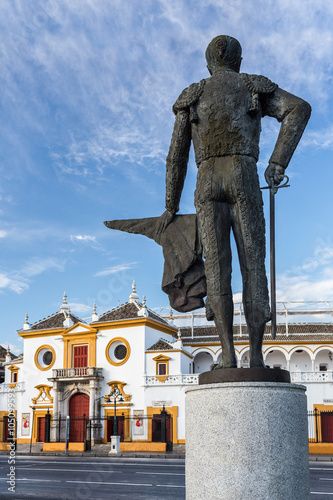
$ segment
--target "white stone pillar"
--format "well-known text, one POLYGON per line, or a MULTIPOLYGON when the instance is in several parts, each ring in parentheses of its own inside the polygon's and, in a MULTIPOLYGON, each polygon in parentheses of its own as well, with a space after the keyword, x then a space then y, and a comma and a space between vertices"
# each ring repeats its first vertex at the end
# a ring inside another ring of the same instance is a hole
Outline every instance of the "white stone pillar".
POLYGON ((316 371, 315 370, 315 360, 314 359, 310 360, 312 361, 312 372, 316 371))
POLYGON ((95 392, 96 390, 95 385, 95 381, 90 381, 90 390, 89 409, 89 418, 92 419, 96 416, 94 414, 95 402, 95 392))
POLYGON ((186 500, 268 500, 309 500, 309 461, 307 411, 305 387, 293 384, 270 382, 228 382, 201 385, 186 389, 186 500))
POLYGON ((58 386, 57 382, 53 382, 53 417, 57 417, 58 415, 58 386))

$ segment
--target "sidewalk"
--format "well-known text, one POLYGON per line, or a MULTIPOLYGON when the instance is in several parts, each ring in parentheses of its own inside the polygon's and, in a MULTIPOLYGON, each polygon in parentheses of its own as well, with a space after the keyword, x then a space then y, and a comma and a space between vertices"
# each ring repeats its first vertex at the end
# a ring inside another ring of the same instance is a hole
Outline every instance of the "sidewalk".
MULTIPOLYGON (((185 459, 185 444, 174 444, 172 452, 161 453, 159 452, 132 452, 120 453, 116 455, 109 455, 110 447, 110 443, 106 444, 96 444, 91 451, 81 452, 68 452, 68 456, 100 457, 119 458, 117 457, 130 458, 157 458, 180 459, 185 459)), ((32 455, 37 456, 66 456, 65 452, 42 452, 42 443, 32 444, 32 455)), ((324 455, 309 455, 309 461, 328 462, 333 462, 333 455, 324 455)), ((30 444, 18 444, 17 446, 16 455, 30 455, 30 444)), ((9 453, 5 451, 0 451, 0 455, 6 455, 9 453)))
MULTIPOLYGON (((91 451, 81 452, 71 452, 67 454, 70 456, 99 457, 117 457, 134 458, 138 457, 143 458, 158 458, 181 459, 185 459, 185 444, 173 444, 173 452, 160 453, 162 452, 124 452, 113 455, 109 454, 111 447, 110 443, 105 444, 97 444, 93 446, 91 451)), ((66 456, 64 452, 42 452, 43 444, 41 443, 34 443, 31 448, 31 454, 37 456, 66 456)), ((30 444, 18 444, 17 446, 16 455, 30 455, 30 444)), ((0 455, 5 455, 9 452, 4 451, 0 451, 0 455)))

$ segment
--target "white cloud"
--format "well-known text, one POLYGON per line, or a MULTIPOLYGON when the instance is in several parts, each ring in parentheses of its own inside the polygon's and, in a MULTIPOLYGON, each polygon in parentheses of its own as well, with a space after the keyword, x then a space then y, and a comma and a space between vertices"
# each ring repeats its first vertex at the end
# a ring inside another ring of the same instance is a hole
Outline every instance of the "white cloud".
POLYGON ((111 267, 108 268, 95 274, 94 276, 97 277, 102 276, 106 276, 119 273, 120 272, 133 268, 136 263, 137 262, 132 262, 134 263, 122 264, 111 267))
POLYGON ((7 235, 8 234, 7 231, 3 230, 0 230, 0 238, 5 238, 7 235))
POLYGON ((82 303, 70 302, 69 305, 71 312, 77 313, 78 314, 83 313, 87 313, 92 311, 92 307, 82 303))
POLYGON ((0 273, 0 290, 3 291, 7 289, 16 293, 20 294, 29 288, 30 277, 31 278, 50 270, 63 271, 65 266, 65 261, 63 260, 52 258, 32 258, 19 270, 7 273, 0 273))
POLYGON ((9 274, 9 275, 3 274, 5 273, 0 273, 0 290, 3 290, 8 289, 18 294, 22 293, 22 292, 28 288, 28 285, 24 277, 18 278, 20 277, 14 277, 9 274))
POLYGON ((95 243, 96 242, 96 238, 95 236, 85 235, 71 235, 70 238, 71 241, 74 242, 76 241, 81 242, 95 243))
POLYGON ((66 261, 50 257, 51 258, 36 258, 31 259, 27 264, 26 263, 20 272, 20 274, 27 278, 38 275, 44 272, 53 269, 62 272, 64 269, 66 261))

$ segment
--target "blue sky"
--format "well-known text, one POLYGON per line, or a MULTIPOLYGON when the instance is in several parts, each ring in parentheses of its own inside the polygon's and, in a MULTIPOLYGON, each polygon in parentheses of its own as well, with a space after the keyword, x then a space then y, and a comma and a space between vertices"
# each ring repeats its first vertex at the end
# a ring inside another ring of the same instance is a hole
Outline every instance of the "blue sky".
MULTIPOLYGON (((99 314, 126 301, 135 278, 140 299, 145 293, 148 307, 167 306, 168 300, 160 289, 163 262, 161 248, 146 238, 107 230, 103 224, 104 220, 158 216, 164 211, 165 162, 174 121, 171 106, 183 88, 208 76, 204 55, 207 44, 218 34, 228 34, 237 38, 243 46, 242 72, 264 74, 284 89, 308 100, 314 109, 308 127, 288 169, 291 187, 277 194, 277 262, 278 300, 333 300, 332 158, 333 140, 332 96, 333 4, 319 0, 252 0, 198 1, 168 0, 140 1, 74 0, 69 1, 51 0, 31 2, 3 0, 0 5, 0 145, 0 307, 1 313, 0 344, 9 344, 16 353, 22 349, 15 330, 21 328, 27 311, 32 323, 58 310, 65 290, 73 312, 83 318, 90 316, 95 300, 99 314)), ((261 181, 278 132, 278 122, 265 118, 262 125, 261 152, 258 168, 261 181)), ((181 213, 192 213, 196 171, 192 153, 181 205, 181 213)), ((236 257, 234 263, 233 289, 237 299, 242 288, 236 257)), ((265 191, 264 198, 267 213, 268 195, 265 191)))

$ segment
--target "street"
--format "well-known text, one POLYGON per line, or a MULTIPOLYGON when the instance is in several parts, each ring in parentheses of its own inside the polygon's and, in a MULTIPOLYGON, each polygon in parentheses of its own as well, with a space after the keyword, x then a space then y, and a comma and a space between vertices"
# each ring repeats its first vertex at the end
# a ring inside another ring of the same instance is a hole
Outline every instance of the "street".
POLYGON ((7 490, 11 485, 7 483, 9 470, 8 457, 0 456, 0 475, 1 499, 31 499, 54 500, 76 499, 80 500, 129 499, 169 499, 178 500, 185 498, 185 477, 184 460, 169 459, 106 458, 94 457, 89 458, 81 457, 47 456, 43 457, 17 456, 15 466, 15 493, 7 490))
MULTIPOLYGON (((8 490, 10 466, 8 462, 8 456, 1 455, 0 460, 0 499, 11 499, 15 500, 28 499, 59 500, 75 499, 80 500, 131 499, 185 499, 185 464, 183 459, 159 459, 103 457, 25 456, 17 456, 15 466, 15 492, 8 490)), ((333 462, 310 462, 310 478, 311 500, 327 500, 333 497, 333 462)))

